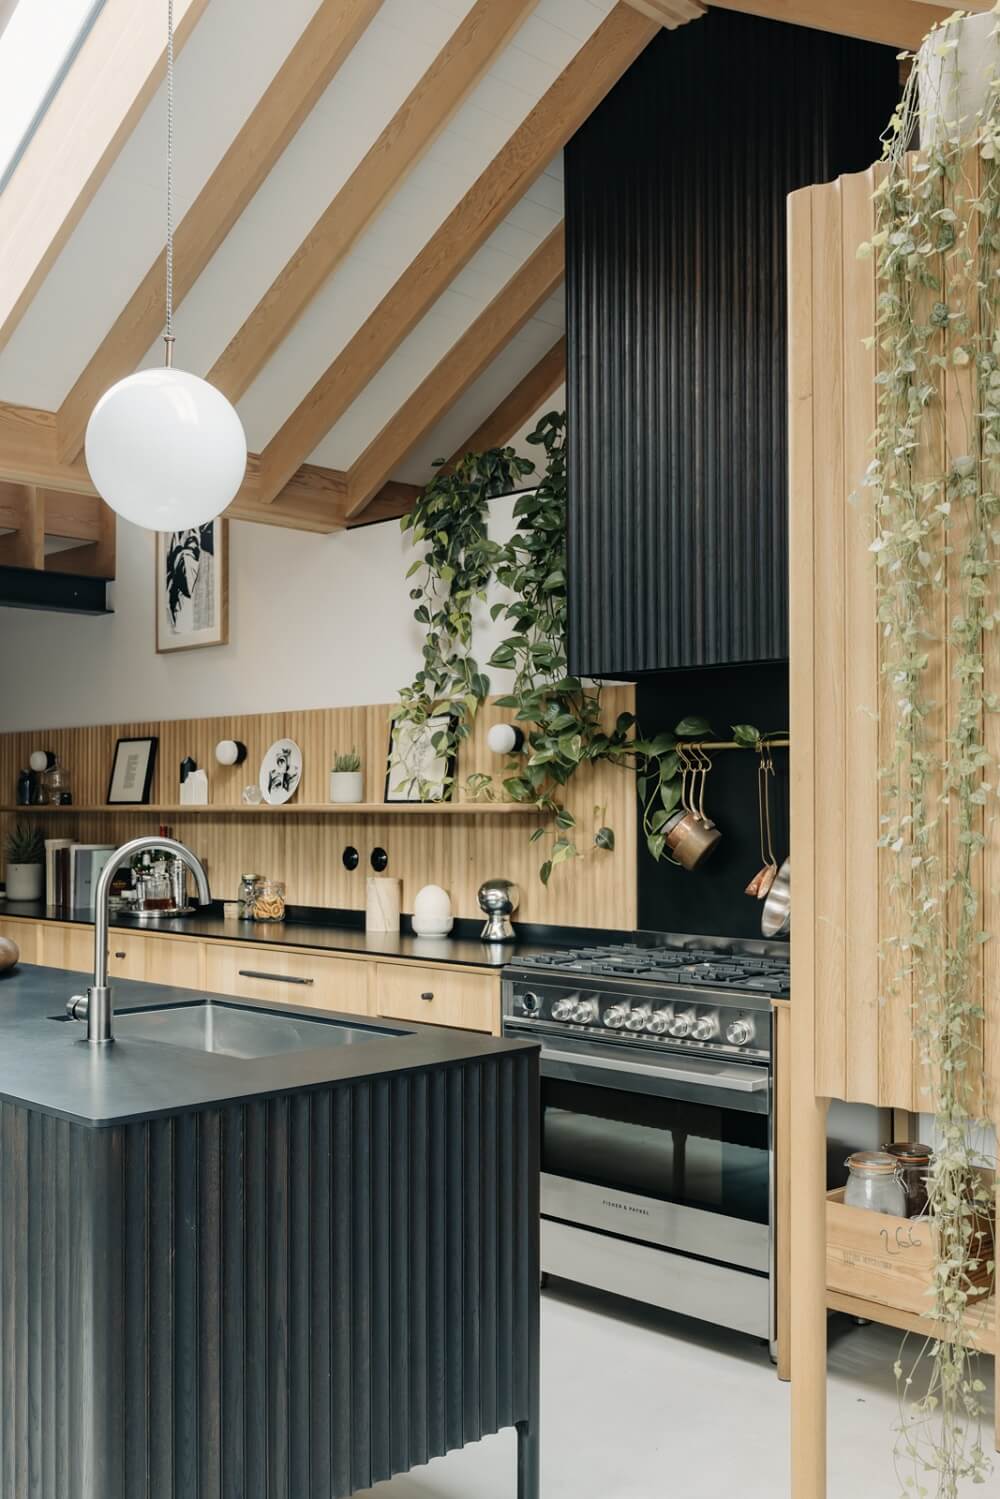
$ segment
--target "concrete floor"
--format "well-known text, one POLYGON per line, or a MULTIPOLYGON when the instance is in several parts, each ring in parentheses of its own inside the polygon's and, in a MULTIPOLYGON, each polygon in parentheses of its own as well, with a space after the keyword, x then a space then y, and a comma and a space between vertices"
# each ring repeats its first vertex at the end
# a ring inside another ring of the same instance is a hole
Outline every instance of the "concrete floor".
MULTIPOLYGON (((552 1282, 542 1298, 542 1499, 761 1499, 788 1499, 789 1387, 777 1381, 765 1350, 752 1340, 698 1322, 552 1282)), ((898 1410, 892 1367, 900 1349, 900 1334, 882 1326, 859 1327, 839 1316, 830 1323, 830 1499, 899 1499, 902 1489, 893 1472, 894 1427, 898 1410)), ((513 1499, 515 1441, 506 1432, 371 1490, 372 1499, 513 1499)), ((993 1361, 983 1359, 987 1409, 992 1411, 993 1361)), ((1000 1455, 990 1484, 975 1494, 1000 1494, 1000 1455)))

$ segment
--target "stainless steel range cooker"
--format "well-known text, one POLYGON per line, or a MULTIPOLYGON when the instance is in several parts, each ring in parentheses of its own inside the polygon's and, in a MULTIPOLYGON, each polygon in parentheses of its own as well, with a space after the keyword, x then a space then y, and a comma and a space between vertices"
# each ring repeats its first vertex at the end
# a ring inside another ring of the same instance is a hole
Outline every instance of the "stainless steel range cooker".
POLYGON ((520 958, 504 971, 504 1033, 542 1042, 542 1270, 774 1341, 772 999, 789 996, 788 948, 784 944, 669 937, 653 943, 556 950, 520 958))

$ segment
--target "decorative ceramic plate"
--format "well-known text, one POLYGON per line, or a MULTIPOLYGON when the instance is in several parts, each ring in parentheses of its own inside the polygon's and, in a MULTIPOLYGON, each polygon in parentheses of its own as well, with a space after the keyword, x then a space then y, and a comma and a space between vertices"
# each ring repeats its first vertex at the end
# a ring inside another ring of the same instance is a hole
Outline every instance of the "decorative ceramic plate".
POLYGON ((286 802, 293 796, 299 785, 302 773, 302 751, 292 739, 284 738, 274 742, 266 752, 261 763, 259 778, 259 785, 264 801, 271 805, 280 805, 286 802))

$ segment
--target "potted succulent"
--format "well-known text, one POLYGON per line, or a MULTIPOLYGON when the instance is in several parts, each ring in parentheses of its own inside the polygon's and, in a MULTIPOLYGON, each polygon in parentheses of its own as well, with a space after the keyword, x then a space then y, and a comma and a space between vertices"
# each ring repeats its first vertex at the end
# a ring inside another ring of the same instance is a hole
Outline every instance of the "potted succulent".
POLYGON ((42 897, 44 873, 44 842, 40 831, 22 823, 17 825, 7 838, 6 889, 7 899, 17 901, 36 901, 42 897))
POLYGON ((330 802, 335 803, 359 803, 363 801, 364 791, 361 759, 353 747, 349 753, 336 755, 330 775, 330 802))

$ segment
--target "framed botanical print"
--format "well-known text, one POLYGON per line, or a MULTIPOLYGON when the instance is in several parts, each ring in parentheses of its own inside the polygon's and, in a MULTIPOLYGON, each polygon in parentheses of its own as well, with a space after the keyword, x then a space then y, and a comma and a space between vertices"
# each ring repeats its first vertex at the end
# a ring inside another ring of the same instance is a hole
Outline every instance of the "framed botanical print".
POLYGON ((107 796, 107 803, 113 805, 143 805, 149 802, 158 743, 158 739, 155 735, 131 738, 119 738, 116 743, 107 796))
POLYGON ((416 724, 408 720, 394 721, 391 726, 385 793, 385 802, 419 802, 451 800, 455 768, 453 741, 456 718, 443 714, 428 718, 423 724, 416 724))
POLYGON ((156 650, 160 653, 187 650, 228 643, 228 522, 220 517, 204 525, 173 532, 158 533, 156 548, 156 650))

